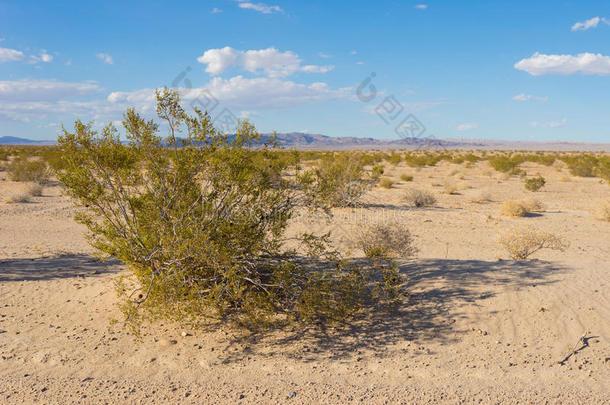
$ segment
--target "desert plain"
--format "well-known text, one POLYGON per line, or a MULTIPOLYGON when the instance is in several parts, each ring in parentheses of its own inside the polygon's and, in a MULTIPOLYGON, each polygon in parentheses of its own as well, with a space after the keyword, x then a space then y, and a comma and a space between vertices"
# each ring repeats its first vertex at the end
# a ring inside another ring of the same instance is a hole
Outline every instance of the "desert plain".
POLYGON ((494 403, 610 403, 610 223, 595 217, 596 204, 610 196, 610 187, 600 178, 573 177, 560 162, 549 167, 529 162, 520 165, 529 173, 540 173, 548 183, 538 192, 526 191, 519 176, 507 176, 491 169, 485 160, 468 167, 446 162, 422 168, 386 164, 385 176, 396 182, 389 188, 376 187, 365 195, 363 207, 336 209, 332 221, 304 214, 292 220, 291 230, 331 231, 338 246, 352 256, 363 255, 352 244, 353 233, 365 223, 388 220, 411 230, 418 252, 414 258, 398 262, 407 280, 407 297, 392 315, 368 313, 346 324, 330 328, 309 327, 250 334, 227 328, 194 329, 165 322, 144 326, 140 342, 121 325, 113 281, 127 270, 118 261, 99 261, 85 238, 85 227, 72 220, 75 210, 59 184, 52 182, 28 202, 9 202, 5 197, 24 185, 0 176, 0 404, 122 403, 494 403), (570 244, 564 251, 542 250, 529 260, 513 261, 496 241, 502 233, 520 225, 531 225, 564 237, 570 244), (504 201, 536 198, 544 208, 524 217, 509 217, 499 214, 504 201), (405 208, 402 197, 410 187, 431 191, 438 201, 432 207, 405 208), (441 186, 449 180, 457 186, 451 195, 441 186), (413 181, 401 181, 400 174, 413 175, 413 181))

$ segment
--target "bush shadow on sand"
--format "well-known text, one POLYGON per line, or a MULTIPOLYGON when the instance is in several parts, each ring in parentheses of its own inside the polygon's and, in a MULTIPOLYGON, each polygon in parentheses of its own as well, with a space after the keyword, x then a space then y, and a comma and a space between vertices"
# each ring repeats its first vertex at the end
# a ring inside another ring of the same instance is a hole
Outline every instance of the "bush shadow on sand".
POLYGON ((117 260, 109 260, 103 261, 95 257, 84 254, 62 254, 57 256, 33 258, 26 258, 8 259, 0 260, 0 282, 39 281, 46 280, 93 276, 108 273, 115 273, 121 270, 121 263, 117 260))
POLYGON ((375 351, 375 356, 382 357, 388 349, 404 342, 419 344, 432 341, 446 344, 460 340, 461 335, 470 332, 470 328, 462 329, 456 326, 456 320, 465 316, 465 306, 485 305, 485 301, 495 296, 501 291, 555 283, 564 269, 552 263, 541 261, 494 261, 426 259, 402 265, 399 270, 408 278, 407 295, 402 305, 394 309, 382 310, 366 309, 363 315, 347 323, 330 328, 324 328, 318 325, 290 331, 282 330, 231 338, 228 347, 239 345, 247 349, 234 351, 224 359, 224 363, 240 360, 252 354, 267 356, 283 355, 305 361, 315 361, 321 357, 339 360, 353 356, 364 350, 375 351))

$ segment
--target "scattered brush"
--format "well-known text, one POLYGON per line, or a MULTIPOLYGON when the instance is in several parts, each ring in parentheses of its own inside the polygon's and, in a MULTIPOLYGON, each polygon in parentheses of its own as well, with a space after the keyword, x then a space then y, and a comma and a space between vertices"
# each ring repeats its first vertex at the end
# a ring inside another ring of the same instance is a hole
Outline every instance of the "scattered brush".
POLYGON ((500 214, 504 216, 515 217, 522 217, 526 216, 528 212, 520 201, 509 200, 504 202, 500 208, 500 214))
POLYGON ((563 251, 569 246, 568 242, 563 238, 555 235, 549 232, 530 227, 524 227, 522 228, 515 228, 506 233, 499 238, 498 242, 509 254, 512 259, 517 260, 526 260, 534 253, 542 249, 549 249, 563 251))
POLYGON ((387 177, 384 177, 383 179, 382 177, 379 183, 380 187, 388 189, 392 188, 392 187, 395 183, 393 180, 387 177))
POLYGON ((524 200, 509 200, 504 202, 500 208, 500 214, 505 216, 516 217, 525 217, 527 214, 535 212, 540 212, 544 211, 544 205, 539 201, 535 199, 526 199, 524 200))
POLYGON ((7 193, 5 197, 6 202, 9 203, 26 203, 30 202, 31 195, 27 190, 23 190, 19 189, 20 190, 12 190, 7 193))
POLYGON ((455 194, 457 194, 458 187, 456 185, 452 180, 445 180, 443 184, 443 188, 445 193, 450 195, 455 194))
POLYGON ((523 200, 520 200, 519 203, 523 205, 527 212, 544 212, 545 208, 543 203, 538 200, 534 198, 527 198, 523 200))
POLYGON ((411 189, 406 192, 404 197, 404 201, 411 206, 416 207, 422 207, 431 206, 436 203, 436 199, 433 194, 427 191, 416 189, 411 189))
POLYGON ((355 243, 357 247, 361 249, 368 258, 399 258, 404 259, 413 256, 418 251, 413 245, 413 238, 409 230, 397 223, 389 224, 376 224, 367 226, 357 234, 355 243))
POLYGON ((535 192, 540 190, 546 184, 546 180, 541 176, 537 176, 525 180, 525 181, 524 185, 527 190, 535 192))
POLYGON ((473 203, 480 203, 493 201, 491 199, 491 195, 489 192, 485 191, 478 191, 469 198, 469 201, 473 203))
POLYGON ((38 183, 28 183, 26 187, 27 193, 28 193, 32 196, 42 196, 43 189, 44 189, 43 185, 42 185, 38 183))
POLYGON ((401 180, 406 182, 410 182, 413 181, 414 177, 412 175, 402 174, 400 177, 401 180))

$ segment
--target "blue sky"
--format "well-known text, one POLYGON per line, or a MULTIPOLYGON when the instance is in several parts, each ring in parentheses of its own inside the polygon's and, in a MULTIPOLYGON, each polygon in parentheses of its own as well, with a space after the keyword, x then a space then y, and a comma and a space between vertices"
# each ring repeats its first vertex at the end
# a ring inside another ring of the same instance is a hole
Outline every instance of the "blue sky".
POLYGON ((120 120, 124 110, 131 106, 150 115, 153 110, 152 89, 168 84, 180 88, 186 105, 208 106, 220 125, 229 128, 235 118, 249 117, 262 132, 304 132, 389 139, 397 137, 396 126, 413 116, 426 128, 425 134, 443 138, 482 138, 532 140, 610 141, 610 2, 604 1, 342 1, 316 1, 256 0, 174 1, 0 1, 0 135, 53 140, 61 123, 69 127, 76 118, 101 124, 120 120), (374 97, 358 97, 358 86, 373 74, 374 97))

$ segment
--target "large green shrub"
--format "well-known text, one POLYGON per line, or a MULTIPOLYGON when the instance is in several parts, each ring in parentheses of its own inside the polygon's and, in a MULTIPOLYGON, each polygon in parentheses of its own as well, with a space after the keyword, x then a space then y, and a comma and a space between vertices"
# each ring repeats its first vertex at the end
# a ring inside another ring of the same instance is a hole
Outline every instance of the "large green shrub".
POLYGON ((158 135, 159 127, 155 122, 146 120, 130 108, 125 115, 123 123, 128 143, 123 143, 116 129, 111 124, 98 133, 90 126, 77 120, 73 133, 65 130, 58 140, 63 159, 58 177, 80 207, 79 220, 89 228, 91 246, 126 263, 132 275, 118 283, 122 311, 131 325, 136 327, 143 320, 159 318, 196 322, 207 319, 234 322, 250 327, 257 327, 274 322, 340 320, 356 312, 370 295, 366 293, 383 281, 383 266, 366 270, 337 260, 325 261, 317 258, 329 255, 324 239, 305 234, 298 238, 310 258, 306 260, 284 247, 286 227, 303 192, 282 175, 290 161, 269 150, 268 144, 259 149, 247 146, 260 143, 261 137, 247 121, 240 124, 234 139, 230 140, 215 130, 208 115, 197 111, 197 116, 191 118, 181 108, 177 94, 166 89, 157 93, 157 114, 169 129, 169 137, 164 140, 158 135))

